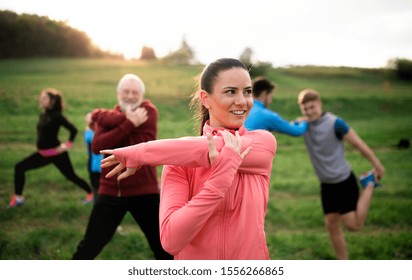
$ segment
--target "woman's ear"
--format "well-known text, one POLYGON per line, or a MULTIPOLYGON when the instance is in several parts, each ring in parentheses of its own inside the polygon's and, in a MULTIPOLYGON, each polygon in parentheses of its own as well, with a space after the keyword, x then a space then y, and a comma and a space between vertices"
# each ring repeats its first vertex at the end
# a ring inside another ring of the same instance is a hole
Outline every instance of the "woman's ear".
POLYGON ((200 97, 202 105, 207 109, 211 108, 210 107, 208 103, 208 99, 209 95, 206 91, 202 90, 200 92, 200 97))

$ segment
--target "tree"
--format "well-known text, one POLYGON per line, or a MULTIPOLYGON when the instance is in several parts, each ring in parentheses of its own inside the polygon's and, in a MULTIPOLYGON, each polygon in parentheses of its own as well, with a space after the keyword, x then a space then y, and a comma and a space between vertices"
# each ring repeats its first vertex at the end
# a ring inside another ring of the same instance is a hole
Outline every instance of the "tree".
POLYGON ((143 46, 141 51, 141 55, 140 59, 143 60, 153 60, 157 59, 153 48, 147 46, 143 46))
POLYGON ((247 47, 242 53, 239 59, 246 65, 251 65, 253 64, 252 61, 253 50, 251 48, 247 47))
POLYGON ((109 52, 105 52, 94 46, 86 33, 73 28, 67 25, 66 22, 50 20, 48 17, 26 14, 19 15, 10 11, 0 11, 0 58, 46 57, 87 57, 106 56, 117 57, 109 52))
POLYGON ((388 63, 388 67, 395 70, 395 72, 398 78, 402 80, 407 80, 412 81, 412 61, 407 59, 399 58, 395 58, 397 59, 391 59, 388 63))
POLYGON ((242 53, 240 56, 239 60, 243 62, 249 71, 251 78, 254 78, 258 76, 262 76, 266 75, 267 71, 272 68, 272 64, 268 62, 262 62, 256 61, 258 62, 253 62, 252 58, 253 54, 253 50, 251 48, 247 47, 242 53))
POLYGON ((179 64, 183 65, 192 64, 196 63, 194 56, 194 52, 191 48, 187 43, 184 37, 181 44, 181 45, 179 49, 173 52, 172 52, 162 59, 166 62, 168 63, 179 64))

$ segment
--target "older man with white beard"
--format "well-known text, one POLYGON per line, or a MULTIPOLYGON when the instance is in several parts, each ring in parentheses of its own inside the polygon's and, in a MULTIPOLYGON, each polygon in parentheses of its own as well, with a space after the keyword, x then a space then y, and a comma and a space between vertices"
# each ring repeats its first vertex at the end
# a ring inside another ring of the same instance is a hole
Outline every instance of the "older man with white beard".
MULTIPOLYGON (((156 168, 151 166, 144 166, 132 176, 118 181, 116 177, 106 178, 106 174, 110 172, 112 168, 106 168, 102 170, 98 194, 93 207, 84 238, 78 245, 77 249, 72 259, 94 259, 112 238, 126 213, 129 211, 144 233, 156 259, 172 259, 172 256, 165 252, 161 246, 159 232, 159 192, 156 168)), ((118 104, 112 109, 97 109, 93 111, 92 117, 96 124, 95 133, 92 144, 93 153, 97 153, 105 149, 112 149, 146 142, 157 138, 157 128, 158 112, 155 106, 148 100, 144 99, 145 89, 143 81, 137 76, 133 74, 126 74, 120 79, 117 89, 118 104)))

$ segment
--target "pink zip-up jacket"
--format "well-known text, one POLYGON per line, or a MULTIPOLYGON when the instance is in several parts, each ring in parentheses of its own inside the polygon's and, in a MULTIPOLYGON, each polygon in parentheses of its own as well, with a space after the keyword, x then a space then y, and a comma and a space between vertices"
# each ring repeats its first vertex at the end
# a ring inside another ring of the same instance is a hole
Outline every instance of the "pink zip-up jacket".
POLYGON ((242 140, 242 151, 248 147, 253 147, 244 159, 230 148, 224 147, 224 142, 220 132, 224 128, 213 128, 206 124, 204 128, 204 134, 211 133, 214 137, 217 150, 221 152, 210 167, 207 138, 203 136, 161 140, 153 141, 114 150, 114 156, 127 167, 137 167, 145 164, 150 165, 158 165, 167 164, 163 167, 160 212, 160 227, 161 241, 164 249, 178 259, 229 259, 233 260, 260 259, 269 259, 269 255, 264 228, 264 224, 269 194, 271 167, 277 146, 276 138, 269 132, 262 130, 248 131, 243 127, 239 129, 242 140))

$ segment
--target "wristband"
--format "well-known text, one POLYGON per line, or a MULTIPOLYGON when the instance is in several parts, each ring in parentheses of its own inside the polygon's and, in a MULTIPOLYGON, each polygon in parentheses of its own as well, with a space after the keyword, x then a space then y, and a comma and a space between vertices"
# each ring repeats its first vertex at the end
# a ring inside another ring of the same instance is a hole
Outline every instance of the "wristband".
POLYGON ((73 143, 72 141, 68 141, 66 142, 65 143, 66 149, 70 149, 72 147, 73 143))

